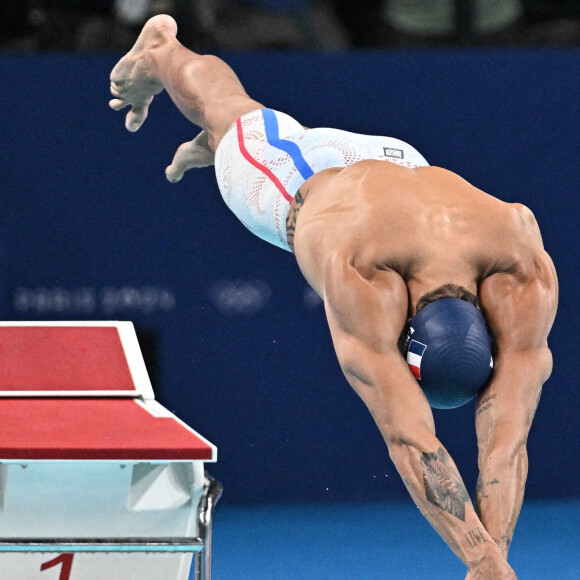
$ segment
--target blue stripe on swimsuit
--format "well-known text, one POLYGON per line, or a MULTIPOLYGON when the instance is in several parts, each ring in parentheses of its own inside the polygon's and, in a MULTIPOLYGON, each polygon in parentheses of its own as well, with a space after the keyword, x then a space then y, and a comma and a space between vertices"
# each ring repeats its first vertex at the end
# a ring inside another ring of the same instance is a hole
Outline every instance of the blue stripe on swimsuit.
POLYGON ((304 158, 300 149, 296 143, 284 139, 280 139, 279 132, 278 120, 274 111, 270 109, 261 109, 264 120, 265 132, 267 141, 270 145, 287 153, 293 161, 295 166, 305 180, 314 175, 314 172, 304 158))

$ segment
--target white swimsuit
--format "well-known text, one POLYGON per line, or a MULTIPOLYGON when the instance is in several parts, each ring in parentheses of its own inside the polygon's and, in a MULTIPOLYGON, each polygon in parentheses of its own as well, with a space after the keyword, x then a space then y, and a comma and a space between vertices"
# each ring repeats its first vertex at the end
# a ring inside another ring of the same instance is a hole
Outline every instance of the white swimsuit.
POLYGON ((292 201, 299 188, 309 177, 322 170, 337 167, 345 167, 366 159, 389 161, 410 168, 429 165, 426 161, 412 146, 395 138, 363 135, 327 128, 306 129, 290 116, 270 109, 261 109, 244 115, 233 124, 218 145, 215 157, 215 170, 220 191, 226 203, 243 224, 256 235, 273 244, 289 250, 286 238, 286 218, 292 201))

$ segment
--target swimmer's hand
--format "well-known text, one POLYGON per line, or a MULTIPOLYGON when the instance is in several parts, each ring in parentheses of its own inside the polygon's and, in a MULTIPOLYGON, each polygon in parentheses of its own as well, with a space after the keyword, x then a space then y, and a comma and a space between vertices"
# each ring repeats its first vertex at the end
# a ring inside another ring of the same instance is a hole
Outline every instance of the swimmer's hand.
POLYGON ((214 165, 215 157, 213 152, 208 145, 208 135, 205 130, 198 134, 196 138, 181 145, 176 152, 171 165, 166 168, 166 178, 172 183, 176 183, 180 181, 187 170, 194 168, 199 168, 214 165))
POLYGON ((484 557, 482 560, 470 568, 465 580, 517 580, 515 573, 508 563, 502 558, 488 558, 484 557))

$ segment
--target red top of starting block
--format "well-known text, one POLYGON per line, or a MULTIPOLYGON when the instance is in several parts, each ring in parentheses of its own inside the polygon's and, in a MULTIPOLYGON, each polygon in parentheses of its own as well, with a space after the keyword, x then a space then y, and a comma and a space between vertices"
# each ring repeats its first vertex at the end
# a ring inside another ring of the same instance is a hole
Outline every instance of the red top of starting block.
POLYGON ((214 446, 155 401, 142 401, 137 399, 55 398, 5 398, 0 400, 0 461, 61 460, 154 461, 188 461, 195 460, 216 461, 217 451, 214 446))
POLYGON ((132 323, 128 322, 53 322, 49 323, 0 323, 0 397, 11 396, 140 396, 153 399, 153 392, 132 323))
POLYGON ((215 447, 156 401, 133 326, 131 322, 78 322, 10 323, 1 322, 0 327, 0 462, 88 460, 122 461, 215 461, 218 453, 215 447))

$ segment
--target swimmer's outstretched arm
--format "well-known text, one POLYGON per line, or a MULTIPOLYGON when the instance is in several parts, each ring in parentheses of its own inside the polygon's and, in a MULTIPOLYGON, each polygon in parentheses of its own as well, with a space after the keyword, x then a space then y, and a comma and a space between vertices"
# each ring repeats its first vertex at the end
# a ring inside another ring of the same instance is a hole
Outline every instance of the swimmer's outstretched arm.
POLYGON ((248 96, 234 71, 222 60, 214 56, 197 54, 184 47, 176 38, 177 26, 172 17, 159 14, 148 21, 132 49, 117 64, 112 71, 110 88, 113 98, 108 105, 117 111, 130 106, 124 126, 130 131, 137 131, 147 118, 149 107, 154 97, 165 89, 176 106, 187 119, 202 128, 199 138, 180 147, 171 166, 166 170, 169 181, 178 181, 187 169, 213 164, 213 154, 220 140, 237 118, 246 113, 264 107, 248 96))
POLYGON ((476 409, 476 429, 478 438, 480 475, 478 481, 476 502, 478 514, 487 530, 498 544, 506 558, 522 504, 528 469, 527 438, 539 400, 543 384, 548 378, 552 369, 552 356, 547 344, 547 337, 552 325, 557 308, 558 288, 556 274, 550 258, 540 249, 536 258, 537 270, 525 279, 518 279, 510 274, 493 274, 481 284, 479 294, 491 330, 497 341, 497 353, 494 358, 494 373, 490 382, 481 394, 476 409))
MULTIPOLYGON (((399 275, 391 271, 374 271, 371 278, 366 278, 348 263, 341 259, 330 265, 324 283, 325 308, 336 352, 345 376, 368 407, 388 446, 389 454, 416 505, 452 550, 466 565, 473 578, 489 580, 514 580, 516 576, 476 513, 457 468, 449 454, 436 436, 433 415, 425 397, 397 348, 397 341, 407 319, 408 297, 406 285, 399 275)), ((438 575, 434 568, 433 577, 438 575)))

